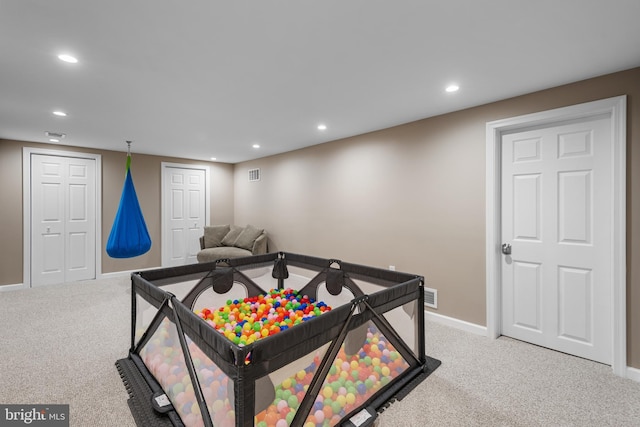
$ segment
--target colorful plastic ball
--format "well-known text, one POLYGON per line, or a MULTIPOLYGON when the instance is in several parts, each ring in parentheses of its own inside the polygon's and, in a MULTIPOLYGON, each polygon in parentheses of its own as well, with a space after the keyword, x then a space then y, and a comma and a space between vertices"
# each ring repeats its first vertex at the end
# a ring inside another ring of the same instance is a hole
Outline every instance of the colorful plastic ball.
POLYGON ((334 414, 339 414, 342 410, 342 406, 338 401, 334 401, 331 405, 331 408, 334 414))
POLYGON ((356 397, 354 393, 347 393, 346 397, 345 395, 346 402, 348 405, 352 405, 355 403, 356 399, 356 397))
POLYGON ((186 402, 182 405, 182 412, 186 414, 190 413, 194 402, 190 401, 186 402))
POLYGON ((264 417, 264 421, 267 425, 268 426, 274 426, 278 421, 278 414, 275 412, 267 412, 267 413, 264 417))
POLYGON ((325 415, 323 411, 321 410, 317 410, 314 412, 314 416, 316 423, 323 423, 325 418, 325 415))
POLYGON ((366 393, 367 389, 366 385, 363 383, 361 383, 356 386, 358 387, 356 387, 359 394, 362 395, 366 393))
POLYGON ((324 406, 323 410, 326 419, 330 419, 333 415, 333 411, 331 406, 329 405, 325 405, 327 406, 324 406))
POLYGON ((278 411, 279 412, 286 408, 289 408, 288 401, 282 400, 280 400, 277 404, 276 406, 278 411))
POLYGON ((286 420, 284 419, 279 419, 276 424, 276 427, 288 427, 288 424, 286 420))
POLYGON ((185 425, 194 425, 196 424, 198 419, 196 415, 191 413, 184 415, 184 421, 185 425))
POLYGON ((324 399, 330 398, 333 394, 333 390, 330 386, 326 386, 323 390, 323 396, 326 398, 324 399))
POLYGON ((290 414, 291 408, 287 407, 279 411, 278 411, 280 420, 281 419, 285 419, 286 416, 289 412, 290 414))
POLYGON ((287 402, 290 408, 297 409, 297 408, 299 405, 298 397, 295 395, 291 395, 287 400, 287 402))
POLYGON ((191 413, 196 414, 200 414, 200 410, 199 406, 197 402, 194 402, 191 407, 191 413))
POLYGON ((212 408, 213 412, 217 412, 221 411, 224 407, 224 402, 221 400, 215 400, 212 406, 212 408))
POLYGON ((184 391, 185 389, 184 385, 182 382, 178 382, 180 383, 176 383, 172 388, 172 391, 174 396, 178 395, 179 393, 184 391))
POLYGON ((285 419, 289 426, 292 422, 294 417, 295 417, 296 412, 294 411, 290 411, 285 417, 285 419))

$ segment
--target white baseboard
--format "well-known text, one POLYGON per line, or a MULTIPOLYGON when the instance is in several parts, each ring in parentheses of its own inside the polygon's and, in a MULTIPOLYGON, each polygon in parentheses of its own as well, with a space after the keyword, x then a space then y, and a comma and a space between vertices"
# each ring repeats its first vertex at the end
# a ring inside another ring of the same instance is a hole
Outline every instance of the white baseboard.
POLYGON ((132 270, 130 271, 122 271, 105 273, 101 273, 97 279, 106 279, 122 277, 129 275, 134 271, 138 271, 136 270, 132 270))
POLYGON ((22 283, 20 284, 16 284, 4 285, 0 286, 0 292, 9 291, 19 290, 26 289, 26 287, 22 283))
MULTIPOLYGON (((122 277, 129 276, 134 272, 141 271, 157 269, 162 267, 148 267, 150 268, 145 268, 123 271, 112 272, 106 273, 101 273, 97 275, 96 279, 105 279, 122 277)), ((0 285, 0 292, 20 290, 25 289, 30 289, 22 283, 18 284, 0 285)))
POLYGON ((145 268, 130 270, 113 272, 105 273, 101 273, 98 278, 101 279, 117 278, 120 277, 129 276, 134 272, 149 270, 158 269, 162 267, 147 267, 149 268, 145 268))
POLYGON ((429 311, 425 311, 425 316, 426 320, 441 324, 465 331, 474 334, 483 336, 487 336, 487 327, 475 324, 454 318, 446 316, 429 311))
POLYGON ((627 365, 626 373, 626 377, 637 382, 640 382, 640 369, 635 368, 628 366, 627 365))
MULTIPOLYGON (((425 320, 441 324, 478 335, 487 336, 487 328, 483 326, 439 314, 429 311, 425 311, 425 320)), ((640 369, 628 366, 627 365, 625 376, 633 381, 640 382, 640 369)))

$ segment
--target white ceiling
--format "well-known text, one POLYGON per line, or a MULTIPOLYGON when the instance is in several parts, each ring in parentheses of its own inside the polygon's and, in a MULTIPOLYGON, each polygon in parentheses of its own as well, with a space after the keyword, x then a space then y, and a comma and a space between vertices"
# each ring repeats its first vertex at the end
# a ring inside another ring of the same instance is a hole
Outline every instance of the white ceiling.
POLYGON ((0 138, 46 142, 45 130, 68 134, 62 144, 126 151, 125 140, 133 140, 132 152, 236 163, 359 134, 608 73, 640 66, 640 0, 451 0, 443 1, 367 0, 225 1, 207 0, 0 0, 0 138), (71 53, 80 59, 76 65, 57 60, 59 53, 71 53), (444 88, 453 81, 461 87, 457 93, 445 93, 444 88), (64 110, 69 116, 61 118, 52 115, 53 110, 64 110), (327 131, 316 130, 318 123, 326 123, 327 131))

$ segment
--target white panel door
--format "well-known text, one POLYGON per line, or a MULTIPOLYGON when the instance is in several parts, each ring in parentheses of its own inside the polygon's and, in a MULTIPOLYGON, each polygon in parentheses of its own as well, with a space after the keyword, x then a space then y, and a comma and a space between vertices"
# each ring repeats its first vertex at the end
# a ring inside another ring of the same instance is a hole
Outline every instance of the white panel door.
POLYGON ((31 154, 31 285, 36 286, 95 278, 96 200, 96 162, 92 159, 73 158, 31 154))
POLYGON ((508 134, 502 136, 502 234, 504 243, 511 245, 511 254, 502 256, 502 333, 517 339, 604 363, 611 364, 612 269, 610 253, 611 239, 610 229, 612 208, 611 185, 611 120, 607 117, 508 134))
POLYGON ((164 191, 163 197, 164 209, 164 223, 163 227, 165 237, 163 241, 163 266, 175 266, 189 264, 198 262, 196 256, 200 249, 199 238, 203 233, 203 228, 205 224, 206 206, 206 197, 205 192, 207 187, 205 170, 174 167, 167 167, 163 169, 164 191))

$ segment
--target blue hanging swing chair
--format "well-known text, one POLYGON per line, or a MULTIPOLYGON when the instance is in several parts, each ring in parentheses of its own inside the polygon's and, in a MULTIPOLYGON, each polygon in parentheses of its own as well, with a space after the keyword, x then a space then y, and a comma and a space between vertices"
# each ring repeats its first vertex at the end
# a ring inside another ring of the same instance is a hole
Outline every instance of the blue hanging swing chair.
POLYGON ((128 150, 126 165, 126 175, 122 193, 119 205, 107 243, 106 250, 109 256, 113 258, 132 258, 143 254, 149 251, 152 243, 138 200, 130 171, 131 159, 130 146, 131 142, 127 140, 128 150))

